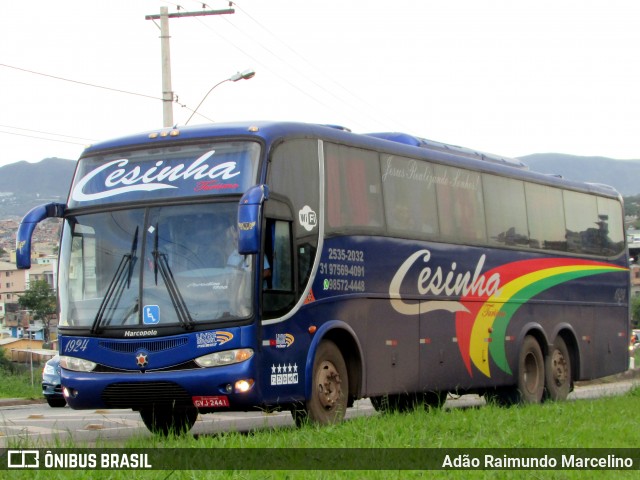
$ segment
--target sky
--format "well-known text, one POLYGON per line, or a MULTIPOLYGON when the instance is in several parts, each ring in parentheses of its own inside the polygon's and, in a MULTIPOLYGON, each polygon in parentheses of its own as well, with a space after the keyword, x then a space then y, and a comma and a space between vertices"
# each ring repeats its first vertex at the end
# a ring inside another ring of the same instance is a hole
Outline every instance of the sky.
MULTIPOLYGON (((343 125, 358 133, 396 131, 510 157, 550 152, 621 159, 640 159, 640 1, 634 0, 307 0, 239 0, 233 4, 234 14, 169 19, 174 124, 184 125, 200 102, 204 101, 189 124, 246 120, 282 120, 343 125), (254 78, 235 82, 220 82, 247 68, 256 71, 254 78)), ((162 78, 159 22, 144 19, 167 7, 170 13, 203 11, 203 3, 195 0, 168 1, 152 0, 6 0, 0 18, 0 166, 19 161, 36 162, 48 157, 76 159, 91 142, 162 128, 162 78)), ((228 10, 229 1, 207 0, 204 10, 228 10)))

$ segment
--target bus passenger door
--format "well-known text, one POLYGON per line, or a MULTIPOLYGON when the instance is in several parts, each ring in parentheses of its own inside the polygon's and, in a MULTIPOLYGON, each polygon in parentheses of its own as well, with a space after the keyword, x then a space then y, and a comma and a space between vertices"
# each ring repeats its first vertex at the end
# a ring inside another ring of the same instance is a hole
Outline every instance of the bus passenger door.
POLYGON ((274 318, 289 312, 297 300, 294 279, 294 265, 291 226, 291 221, 267 219, 262 265, 263 269, 262 287, 263 313, 265 319, 274 318))

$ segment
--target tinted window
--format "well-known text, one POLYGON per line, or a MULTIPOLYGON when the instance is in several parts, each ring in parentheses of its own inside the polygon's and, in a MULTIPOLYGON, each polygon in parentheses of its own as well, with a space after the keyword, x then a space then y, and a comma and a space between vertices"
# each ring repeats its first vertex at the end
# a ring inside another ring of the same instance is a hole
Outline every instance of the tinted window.
POLYGON ((387 225, 390 231, 412 235, 435 235, 439 233, 438 222, 434 167, 430 163, 389 155, 382 155, 382 182, 384 194, 384 202, 387 225))
POLYGON ((603 249, 602 253, 607 255, 617 253, 623 250, 624 246, 624 233, 623 220, 620 202, 611 199, 598 198, 597 202, 598 208, 598 226, 603 232, 605 238, 602 244, 603 249))
POLYGON ((309 278, 317 249, 319 229, 319 173, 318 140, 310 139, 296 139, 286 141, 277 146, 273 154, 268 179, 268 183, 274 195, 280 195, 289 207, 285 208, 281 202, 268 201, 266 205, 267 215, 273 218, 287 219, 293 221, 293 231, 295 243, 295 250, 298 262, 298 274, 299 284, 302 288, 309 278), (288 212, 283 215, 283 209, 288 212))
POLYGON ((525 184, 527 211, 531 247, 540 249, 566 251, 567 247, 562 190, 552 187, 535 184, 525 184))
POLYGON ((377 153, 339 145, 325 144, 327 224, 330 229, 339 229, 345 227, 381 227, 383 224, 379 161, 377 153))
POLYGON ((486 242, 486 236, 485 219, 480 174, 475 172, 452 167, 437 165, 435 169, 435 176, 436 188, 438 196, 438 211, 441 236, 445 239, 451 239, 455 241, 486 242))
POLYGON ((317 215, 319 211, 319 179, 318 140, 301 140, 289 140, 277 146, 273 154, 268 177, 268 183, 271 191, 286 197, 293 207, 294 215, 304 211, 308 216, 302 221, 295 222, 296 229, 295 233, 298 238, 309 236, 309 231, 317 236, 317 215))
POLYGON ((483 175, 483 182, 487 229, 489 243, 513 246, 529 246, 529 235, 527 223, 527 214, 525 202, 524 185, 522 181, 490 175, 483 175))
POLYGON ((597 205, 597 197, 587 194, 569 191, 564 191, 564 197, 566 224, 566 238, 568 251, 577 253, 598 254, 602 251, 602 247, 607 235, 599 221, 597 205))

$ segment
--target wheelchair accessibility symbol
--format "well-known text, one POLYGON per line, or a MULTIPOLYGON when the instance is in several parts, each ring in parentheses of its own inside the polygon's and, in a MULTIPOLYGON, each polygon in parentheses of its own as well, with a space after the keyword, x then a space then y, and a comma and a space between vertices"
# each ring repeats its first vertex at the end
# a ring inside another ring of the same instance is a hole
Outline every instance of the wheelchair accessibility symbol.
POLYGON ((146 325, 154 325, 160 323, 160 313, 158 305, 146 305, 143 309, 143 323, 146 325))

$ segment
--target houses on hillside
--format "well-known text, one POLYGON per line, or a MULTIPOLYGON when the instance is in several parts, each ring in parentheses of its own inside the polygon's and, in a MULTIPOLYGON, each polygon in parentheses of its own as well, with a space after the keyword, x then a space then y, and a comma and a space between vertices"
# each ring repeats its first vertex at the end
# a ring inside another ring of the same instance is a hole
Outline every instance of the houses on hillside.
MULTIPOLYGON (((0 342, 7 343, 6 351, 11 339, 20 340, 31 340, 32 348, 41 348, 46 336, 44 321, 35 319, 30 311, 22 310, 19 304, 19 296, 26 291, 33 282, 43 279, 53 290, 57 290, 57 253, 59 238, 59 222, 46 222, 37 228, 33 239, 34 253, 32 260, 32 268, 28 270, 17 270, 15 262, 15 236, 19 222, 15 220, 0 221, 0 342)), ((53 319, 50 323, 50 338, 56 338, 57 319, 53 319)))

